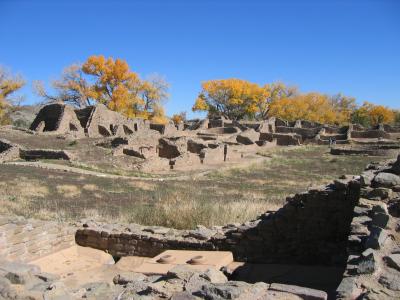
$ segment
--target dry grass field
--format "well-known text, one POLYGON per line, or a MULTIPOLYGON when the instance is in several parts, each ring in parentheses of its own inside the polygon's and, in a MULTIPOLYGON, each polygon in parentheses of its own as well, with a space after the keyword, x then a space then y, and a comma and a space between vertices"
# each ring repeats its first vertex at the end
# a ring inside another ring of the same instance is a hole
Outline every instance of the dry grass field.
POLYGON ((153 180, 129 179, 99 177, 55 170, 49 170, 32 167, 0 164, 0 213, 7 213, 45 219, 74 220, 82 218, 92 218, 100 221, 117 222, 132 222, 147 225, 156 225, 180 228, 192 228, 199 224, 208 226, 242 222, 253 218, 267 210, 275 210, 283 204, 286 196, 304 190, 313 185, 325 184, 343 174, 359 174, 370 161, 384 159, 364 156, 333 156, 328 153, 328 148, 324 146, 302 146, 270 149, 260 154, 266 158, 264 162, 244 167, 211 172, 195 179, 175 180, 163 180, 157 177, 153 180))

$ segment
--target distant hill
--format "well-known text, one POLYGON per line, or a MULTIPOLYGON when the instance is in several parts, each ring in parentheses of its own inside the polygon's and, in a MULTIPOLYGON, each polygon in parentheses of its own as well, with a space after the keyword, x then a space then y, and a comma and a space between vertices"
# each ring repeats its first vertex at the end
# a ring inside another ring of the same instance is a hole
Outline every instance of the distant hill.
POLYGON ((41 107, 41 105, 25 105, 21 106, 16 106, 12 108, 8 115, 12 122, 12 125, 25 128, 29 128, 32 122, 36 116, 41 107))

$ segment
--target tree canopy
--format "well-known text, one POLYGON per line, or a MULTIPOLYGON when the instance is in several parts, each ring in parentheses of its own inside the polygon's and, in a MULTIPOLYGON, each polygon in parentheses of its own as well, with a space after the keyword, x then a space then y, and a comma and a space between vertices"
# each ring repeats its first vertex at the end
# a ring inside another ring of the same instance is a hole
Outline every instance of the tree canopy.
POLYGON ((213 80, 202 82, 202 89, 197 98, 193 107, 193 111, 207 111, 211 114, 219 114, 233 120, 237 120, 245 118, 251 119, 255 118, 266 119, 271 103, 276 100, 285 97, 289 97, 296 93, 296 89, 292 87, 287 87, 281 83, 267 84, 263 86, 244 80, 232 78, 231 79, 213 80))
POLYGON ((24 79, 21 76, 12 74, 7 70, 4 67, 0 66, 0 124, 4 124, 9 122, 6 117, 7 111, 11 104, 18 102, 19 98, 14 97, 16 91, 17 91, 23 87, 25 83, 24 79))
POLYGON ((66 68, 63 73, 60 79, 53 82, 52 85, 58 94, 54 96, 48 94, 40 82, 35 84, 37 93, 49 101, 61 101, 69 103, 79 107, 83 107, 97 103, 105 104, 109 109, 120 112, 130 118, 137 117, 141 117, 147 119, 151 119, 155 122, 165 123, 167 120, 161 103, 168 98, 168 84, 161 76, 153 76, 148 80, 144 80, 135 72, 131 71, 127 62, 119 58, 115 59, 111 57, 107 58, 101 55, 97 56, 91 56, 81 65, 76 64, 66 68))
POLYGON ((296 87, 288 86, 279 82, 261 85, 244 80, 238 79, 223 79, 221 80, 210 80, 202 83, 202 88, 192 108, 195 111, 206 111, 210 116, 215 115, 221 115, 233 120, 248 119, 263 120, 273 116, 292 121, 302 119, 322 123, 344 125, 352 122, 356 122, 365 125, 375 125, 379 123, 393 123, 397 116, 394 111, 386 107, 365 102, 362 106, 358 107, 355 98, 346 96, 340 93, 332 96, 315 92, 309 93, 300 93, 296 87))

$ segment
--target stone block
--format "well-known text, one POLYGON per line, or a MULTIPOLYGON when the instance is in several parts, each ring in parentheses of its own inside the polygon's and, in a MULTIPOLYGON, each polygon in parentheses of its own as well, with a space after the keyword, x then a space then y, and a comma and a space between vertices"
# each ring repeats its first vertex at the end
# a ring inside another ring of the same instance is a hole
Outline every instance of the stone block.
POLYGON ((365 245, 366 248, 379 249, 382 247, 385 242, 387 238, 387 234, 385 230, 381 228, 376 226, 372 226, 371 230, 370 228, 371 233, 369 237, 367 239, 365 245))
POLYGON ((306 300, 327 300, 328 297, 326 292, 314 289, 297 286, 293 285, 289 285, 276 283, 272 283, 269 288, 269 290, 275 291, 284 292, 291 294, 297 295, 303 299, 306 300))
POLYGON ((400 271, 400 254, 391 254, 385 257, 385 261, 388 266, 397 270, 400 271))

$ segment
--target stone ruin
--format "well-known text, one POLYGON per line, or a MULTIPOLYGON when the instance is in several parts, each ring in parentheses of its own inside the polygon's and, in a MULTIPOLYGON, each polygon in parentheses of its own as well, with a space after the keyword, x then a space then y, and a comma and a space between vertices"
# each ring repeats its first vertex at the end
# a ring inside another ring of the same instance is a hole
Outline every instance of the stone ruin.
MULTIPOLYGON (((259 151, 266 148, 278 146, 294 146, 306 144, 331 145, 331 155, 351 154, 378 155, 394 155, 400 148, 400 127, 381 125, 371 128, 364 128, 359 125, 353 125, 338 127, 301 120, 290 122, 275 117, 264 121, 232 121, 222 117, 202 120, 191 120, 177 126, 170 122, 166 124, 155 124, 143 119, 129 119, 116 112, 111 111, 101 104, 80 109, 76 109, 62 103, 54 103, 45 106, 40 110, 31 126, 31 130, 26 132, 38 138, 45 136, 74 140, 90 139, 95 147, 110 148, 115 159, 125 159, 132 160, 128 167, 143 171, 189 170, 219 167, 224 163, 237 163, 245 159, 255 159, 259 151)), ((2 138, 0 142, 0 161, 8 161, 18 159, 30 160, 45 159, 54 159, 75 160, 80 155, 68 149, 45 149, 21 146, 14 142, 2 138)))
MULTIPOLYGON (((275 117, 264 121, 232 121, 222 117, 202 120, 191 120, 177 126, 170 122, 166 124, 155 124, 143 119, 129 119, 116 112, 111 111, 101 104, 79 109, 60 103, 45 105, 37 115, 31 126, 31 130, 25 133, 37 136, 53 136, 57 138, 67 138, 72 140, 87 139, 93 140, 94 146, 110 148, 115 159, 132 159, 130 167, 143 171, 189 170, 220 166, 223 163, 236 163, 242 160, 256 158, 259 151, 265 148, 279 146, 294 146, 306 144, 331 145, 331 155, 351 154, 378 155, 394 155, 400 148, 400 127, 381 125, 371 128, 364 128, 359 125, 353 125, 338 127, 301 120, 290 122, 275 117)), ((26 160, 53 159, 75 160, 74 154, 68 149, 41 149, 21 146, 5 139, 1 139, 0 150, 0 161, 7 161, 20 158, 26 160)))
POLYGON ((186 230, 131 224, 105 224, 87 220, 73 224, 67 224, 4 216, 0 218, 0 297, 6 299, 121 299, 328 299, 400 299, 400 158, 396 160, 370 164, 360 176, 343 176, 327 186, 312 188, 305 192, 288 197, 285 205, 277 211, 264 213, 257 219, 241 224, 231 224, 209 228, 201 226, 193 230, 186 230), (138 262, 134 257, 153 257, 170 249, 181 250, 230 251, 235 261, 220 270, 213 268, 198 269, 179 265, 169 268, 166 273, 149 275, 136 272, 145 261, 138 262), (50 260, 57 266, 57 260, 62 261, 68 253, 81 264, 66 260, 68 274, 61 276, 42 272, 36 264, 46 267, 50 260), (82 258, 97 266, 89 270, 91 266, 83 263, 82 258), (92 274, 89 278, 82 275, 87 271, 92 274), (75 266, 75 271, 71 272, 71 264, 75 266))
POLYGON ((91 106, 81 109, 75 109, 68 105, 61 103, 55 103, 44 106, 39 112, 30 127, 30 130, 41 133, 70 134, 79 138, 86 137, 96 138, 100 137, 121 136, 126 136, 149 127, 148 122, 139 118, 133 119, 129 119, 116 112, 110 110, 102 104, 98 104, 95 106, 91 106))

